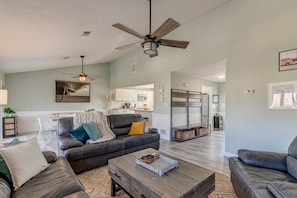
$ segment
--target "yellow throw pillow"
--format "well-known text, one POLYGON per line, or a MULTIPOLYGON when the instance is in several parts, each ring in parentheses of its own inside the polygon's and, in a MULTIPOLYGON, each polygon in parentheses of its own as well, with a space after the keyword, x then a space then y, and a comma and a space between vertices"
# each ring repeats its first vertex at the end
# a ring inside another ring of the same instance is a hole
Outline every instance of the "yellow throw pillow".
POLYGON ((144 134, 145 122, 143 121, 139 122, 132 122, 132 126, 131 127, 128 135, 139 135, 144 134))

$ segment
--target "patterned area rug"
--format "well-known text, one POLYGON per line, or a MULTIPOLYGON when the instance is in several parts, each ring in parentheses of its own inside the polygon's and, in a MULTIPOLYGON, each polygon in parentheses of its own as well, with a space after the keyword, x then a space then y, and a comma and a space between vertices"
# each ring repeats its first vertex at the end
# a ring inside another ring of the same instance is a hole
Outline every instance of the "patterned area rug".
MULTIPOLYGON (((107 165, 102 167, 98 168, 88 171, 82 173, 78 175, 79 180, 80 180, 85 187, 87 192, 91 198, 102 198, 111 197, 111 182, 110 177, 108 173, 108 169, 107 165)), ((216 172, 215 177, 215 190, 214 192, 210 194, 209 198, 237 198, 231 183, 230 178, 222 174, 216 172)), ((120 198, 129 198, 129 196, 122 191, 118 191, 120 192, 117 192, 115 197, 120 198)))

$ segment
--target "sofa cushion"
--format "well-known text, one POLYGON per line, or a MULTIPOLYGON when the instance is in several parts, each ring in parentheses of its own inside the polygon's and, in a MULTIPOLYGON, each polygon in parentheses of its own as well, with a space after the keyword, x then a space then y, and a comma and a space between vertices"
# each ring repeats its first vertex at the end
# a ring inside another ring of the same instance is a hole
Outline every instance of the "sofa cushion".
POLYGON ((83 145, 83 143, 78 140, 74 139, 69 136, 59 136, 58 141, 58 147, 62 150, 64 150, 75 147, 79 147, 83 145))
POLYGON ((83 126, 81 126, 73 130, 69 131, 71 137, 82 142, 82 143, 86 143, 87 140, 90 139, 90 138, 88 134, 85 130, 83 126))
POLYGON ((98 129, 94 123, 86 123, 82 125, 84 129, 91 139, 94 140, 98 139, 102 137, 102 134, 98 129))
POLYGON ((41 151, 39 145, 35 139, 31 139, 26 142, 21 143, 13 146, 0 148, 0 153, 3 157, 9 169, 12 178, 14 189, 16 189, 23 185, 27 181, 48 167, 49 165, 46 160, 41 151))
POLYGON ((33 177, 20 188, 14 192, 14 198, 21 197, 25 198, 26 197, 41 197, 52 198, 63 197, 70 194, 80 191, 84 191, 84 187, 83 187, 75 174, 67 161, 63 157, 58 157, 57 161, 51 164, 47 169, 33 177))
POLYGON ((75 161, 88 158, 94 157, 123 150, 124 149, 123 142, 117 139, 114 139, 106 142, 93 144, 88 144, 84 145, 81 147, 76 147, 68 149, 64 151, 64 155, 67 159, 69 161, 75 161))
POLYGON ((7 180, 6 182, 6 177, 5 179, 0 173, 0 197, 3 198, 11 198, 11 191, 10 184, 9 184, 7 180))
POLYGON ((150 144, 150 143, 154 142, 159 141, 159 134, 145 134, 141 135, 133 136, 127 135, 123 135, 118 137, 117 139, 123 141, 124 147, 124 149, 127 149, 132 147, 136 147, 140 145, 150 144))
POLYGON ((66 117, 58 119, 57 128, 58 135, 61 136, 68 135, 70 130, 73 130, 74 127, 73 122, 73 117, 66 117))
POLYGON ((132 122, 132 125, 128 134, 129 135, 140 135, 144 134, 144 132, 145 122, 143 121, 139 122, 132 122))
MULTIPOLYGON (((0 156, 0 173, 1 173, 11 182, 12 182, 12 178, 6 163, 1 155, 0 156)), ((15 145, 20 143, 22 142, 17 139, 14 139, 13 141, 6 145, 6 146, 10 146, 15 145)))
POLYGON ((268 190, 277 198, 296 198, 297 192, 297 183, 283 182, 271 182, 267 184, 267 186, 268 190))
POLYGON ((131 126, 132 122, 136 122, 143 121, 143 119, 141 115, 139 114, 121 114, 117 115, 109 115, 108 118, 108 123, 110 127, 110 128, 114 133, 116 136, 128 134, 131 126))
POLYGON ((286 162, 286 160, 287 154, 283 154, 271 152, 259 151, 248 150, 244 149, 240 149, 239 151, 238 149, 238 156, 244 163, 249 165, 256 166, 260 167, 273 169, 285 172, 287 171, 286 162))
POLYGON ((291 143, 288 149, 288 154, 294 158, 297 158, 297 135, 291 143))
POLYGON ((294 158, 290 156, 288 156, 287 159, 287 170, 290 175, 296 179, 297 179, 297 160, 294 158))

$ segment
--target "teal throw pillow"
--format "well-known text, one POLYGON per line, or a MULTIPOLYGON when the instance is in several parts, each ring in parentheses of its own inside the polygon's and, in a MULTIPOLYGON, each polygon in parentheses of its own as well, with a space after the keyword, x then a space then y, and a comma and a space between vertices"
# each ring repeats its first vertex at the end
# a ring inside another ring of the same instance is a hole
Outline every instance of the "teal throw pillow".
POLYGON ((102 137, 102 134, 98 129, 94 123, 87 123, 82 125, 86 132, 93 141, 102 137))
MULTIPOLYGON (((0 172, 7 177, 7 179, 11 182, 12 182, 12 178, 9 170, 6 163, 1 155, 0 156, 0 172)), ((17 139, 14 139, 13 141, 6 145, 6 146, 10 146, 15 145, 20 143, 22 142, 17 139)))
POLYGON ((83 127, 84 126, 81 126, 71 131, 69 131, 70 134, 72 138, 76 139, 82 142, 82 143, 86 143, 87 140, 90 139, 89 135, 88 135, 83 127))

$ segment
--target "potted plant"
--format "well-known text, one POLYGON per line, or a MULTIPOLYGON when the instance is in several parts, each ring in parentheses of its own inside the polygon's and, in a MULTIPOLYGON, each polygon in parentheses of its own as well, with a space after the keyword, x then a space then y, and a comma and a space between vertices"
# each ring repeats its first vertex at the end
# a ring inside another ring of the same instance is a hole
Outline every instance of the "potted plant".
POLYGON ((11 117, 13 113, 14 115, 15 111, 9 107, 5 107, 7 108, 4 108, 4 113, 8 115, 8 117, 11 117))

